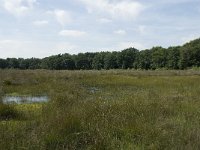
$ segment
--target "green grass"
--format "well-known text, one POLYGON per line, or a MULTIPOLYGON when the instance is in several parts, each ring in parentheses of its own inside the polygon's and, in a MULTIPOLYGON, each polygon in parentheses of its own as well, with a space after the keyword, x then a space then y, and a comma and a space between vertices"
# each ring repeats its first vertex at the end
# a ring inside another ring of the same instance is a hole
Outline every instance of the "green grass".
POLYGON ((50 99, 49 103, 37 104, 32 104, 10 105, 11 108, 22 115, 8 120, 4 118, 0 121, 0 149, 34 149, 39 150, 48 149, 52 150, 59 149, 89 149, 105 150, 103 149, 116 150, 128 150, 136 149, 140 150, 147 149, 192 149, 190 150, 200 149, 200 80, 200 71, 196 70, 178 71, 146 71, 124 70, 96 71, 54 71, 38 70, 34 71, 6 70, 0 70, 0 95, 48 95, 50 99), (5 81, 11 81, 5 85, 5 81))

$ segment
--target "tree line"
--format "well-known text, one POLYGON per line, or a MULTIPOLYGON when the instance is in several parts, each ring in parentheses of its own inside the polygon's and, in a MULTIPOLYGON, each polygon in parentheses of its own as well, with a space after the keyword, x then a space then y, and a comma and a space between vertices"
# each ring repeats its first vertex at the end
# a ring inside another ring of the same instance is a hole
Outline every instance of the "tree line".
POLYGON ((147 70, 152 69, 150 70, 161 69, 186 69, 194 67, 200 67, 200 39, 197 39, 188 43, 187 43, 182 46, 178 46, 166 48, 160 47, 154 47, 150 49, 140 51, 134 48, 130 48, 123 50, 119 52, 113 51, 115 52, 110 52, 80 53, 76 55, 64 54, 55 55, 41 59, 35 58, 24 59, 22 58, 14 58, 0 59, 0 69, 7 69, 11 68, 18 69, 40 69, 63 70, 89 70, 94 69, 98 70, 105 69, 143 69, 147 70))

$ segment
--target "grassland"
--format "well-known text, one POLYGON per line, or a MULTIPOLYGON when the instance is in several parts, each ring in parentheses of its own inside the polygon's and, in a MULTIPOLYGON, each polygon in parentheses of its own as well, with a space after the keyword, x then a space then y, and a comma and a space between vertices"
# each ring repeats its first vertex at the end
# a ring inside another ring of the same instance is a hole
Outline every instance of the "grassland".
POLYGON ((185 71, 146 71, 124 70, 98 71, 55 71, 39 70, 33 71, 29 70, 25 71, 17 70, 0 70, 0 100, 3 95, 47 95, 50 99, 49 103, 35 104, 7 105, 0 103, 0 149, 5 150, 29 149, 31 150, 56 149, 60 150, 64 149, 111 150, 130 150, 134 149, 138 150, 149 149, 185 149, 190 150, 200 149, 200 71, 189 70, 185 71))

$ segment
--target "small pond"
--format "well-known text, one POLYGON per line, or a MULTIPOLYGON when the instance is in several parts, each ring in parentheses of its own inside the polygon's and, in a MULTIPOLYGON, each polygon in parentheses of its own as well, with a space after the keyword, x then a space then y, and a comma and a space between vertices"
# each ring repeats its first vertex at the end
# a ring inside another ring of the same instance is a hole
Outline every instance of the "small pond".
POLYGON ((2 100, 4 102, 2 103, 9 104, 25 104, 29 103, 27 104, 35 103, 39 103, 48 102, 49 100, 50 99, 46 96, 4 96, 2 100))
POLYGON ((99 91, 101 90, 95 87, 91 87, 87 89, 89 90, 89 92, 93 94, 94 94, 99 91))

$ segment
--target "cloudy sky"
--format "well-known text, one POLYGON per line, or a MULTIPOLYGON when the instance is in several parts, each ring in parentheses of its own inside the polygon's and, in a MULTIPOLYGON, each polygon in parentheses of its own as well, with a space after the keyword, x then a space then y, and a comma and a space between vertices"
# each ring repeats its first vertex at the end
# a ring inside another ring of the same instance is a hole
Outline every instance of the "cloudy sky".
POLYGON ((47 56, 55 54, 64 53, 76 54, 80 52, 108 51, 119 50, 130 47, 134 47, 140 50, 154 46, 160 45, 164 47, 179 45, 196 38, 200 37, 200 0, 0 0, 0 58, 13 57, 37 57, 41 58, 47 56))

